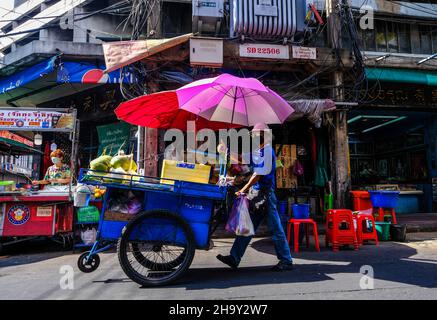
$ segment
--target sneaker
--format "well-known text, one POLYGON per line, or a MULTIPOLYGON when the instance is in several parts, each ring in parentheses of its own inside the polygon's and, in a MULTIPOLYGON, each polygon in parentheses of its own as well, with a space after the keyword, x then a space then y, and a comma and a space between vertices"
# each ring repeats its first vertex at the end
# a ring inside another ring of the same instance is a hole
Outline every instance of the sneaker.
POLYGON ((288 262, 280 261, 277 265, 272 268, 273 271, 290 271, 294 269, 294 265, 293 262, 288 262))
POLYGON ((224 256, 220 254, 216 256, 216 258, 223 263, 227 265, 233 269, 237 269, 238 266, 237 265, 235 262, 233 257, 229 255, 228 256, 224 256))

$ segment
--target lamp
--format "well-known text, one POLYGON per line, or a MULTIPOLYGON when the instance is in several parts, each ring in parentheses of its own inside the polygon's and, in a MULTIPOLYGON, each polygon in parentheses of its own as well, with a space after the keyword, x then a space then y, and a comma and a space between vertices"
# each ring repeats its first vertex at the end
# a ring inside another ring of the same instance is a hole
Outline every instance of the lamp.
POLYGON ((34 135, 34 144, 37 146, 41 146, 43 142, 43 137, 42 135, 37 133, 37 134, 34 135))

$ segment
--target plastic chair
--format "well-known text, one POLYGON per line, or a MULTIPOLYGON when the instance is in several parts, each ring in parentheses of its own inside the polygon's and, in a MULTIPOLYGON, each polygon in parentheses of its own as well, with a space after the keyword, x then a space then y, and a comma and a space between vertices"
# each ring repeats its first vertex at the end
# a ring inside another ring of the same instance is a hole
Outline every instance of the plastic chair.
POLYGON ((306 228, 306 243, 307 249, 309 246, 309 231, 311 224, 313 227, 313 232, 315 243, 316 251, 320 252, 320 248, 319 243, 317 226, 316 222, 312 219, 295 219, 293 218, 288 221, 287 230, 287 238, 289 245, 291 238, 291 230, 293 225, 294 247, 294 252, 299 252, 299 236, 300 224, 304 224, 306 228))
POLYGON ((325 244, 327 248, 331 242, 334 251, 338 251, 341 245, 353 245, 355 250, 359 250, 359 244, 357 238, 357 234, 355 229, 354 222, 353 214, 351 210, 343 209, 331 209, 333 210, 328 210, 326 220, 326 229, 325 244))
POLYGON ((356 216, 357 226, 357 239, 360 245, 364 245, 364 241, 374 240, 376 245, 379 245, 374 218, 372 214, 359 214, 356 216), (372 229, 371 231, 369 231, 367 226, 370 225, 371 223, 372 229))
POLYGON ((396 214, 395 213, 395 209, 393 208, 386 208, 378 207, 377 210, 378 216, 377 221, 382 222, 384 222, 385 214, 388 212, 391 216, 392 222, 393 224, 397 224, 396 214))

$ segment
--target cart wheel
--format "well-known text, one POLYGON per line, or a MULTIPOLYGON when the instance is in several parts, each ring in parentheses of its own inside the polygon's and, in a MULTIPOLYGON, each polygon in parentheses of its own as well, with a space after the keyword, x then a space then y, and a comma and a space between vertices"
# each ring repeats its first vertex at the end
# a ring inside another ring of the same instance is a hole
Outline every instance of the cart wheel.
POLYGON ((87 256, 89 255, 90 251, 89 251, 82 253, 78 259, 77 265, 78 265, 79 270, 85 273, 90 273, 96 270, 98 267, 100 263, 100 258, 98 254, 94 254, 87 260, 87 256))
POLYGON ((195 242, 193 233, 189 225, 184 219, 177 215, 168 211, 162 210, 153 210, 147 212, 141 213, 129 222, 120 239, 117 246, 118 255, 120 264, 123 270, 130 279, 143 286, 159 286, 168 284, 178 279, 190 266, 194 256, 195 250, 195 242))
MULTIPOLYGON (((147 268, 156 271, 168 271, 178 266, 182 263, 184 259, 186 254, 186 250, 184 250, 178 255, 176 254, 180 252, 175 253, 174 257, 169 257, 168 262, 161 263, 157 262, 150 261, 147 256, 143 255, 142 251, 146 249, 143 248, 148 246, 144 244, 132 243, 131 246, 132 250, 132 254, 138 263, 147 268), (171 258, 175 258, 172 261, 171 258)), ((162 250, 162 246, 154 249, 158 252, 162 250)))

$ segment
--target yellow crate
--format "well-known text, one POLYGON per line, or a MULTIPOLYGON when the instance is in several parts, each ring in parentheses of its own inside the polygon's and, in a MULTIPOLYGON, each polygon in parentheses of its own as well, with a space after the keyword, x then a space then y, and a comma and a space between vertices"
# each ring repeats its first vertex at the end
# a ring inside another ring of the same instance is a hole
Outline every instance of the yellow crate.
POLYGON ((211 170, 211 166, 207 165, 199 164, 191 164, 183 162, 179 162, 170 160, 164 160, 163 162, 161 174, 161 184, 174 184, 174 181, 164 179, 169 179, 200 183, 208 184, 210 177, 211 170))

